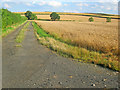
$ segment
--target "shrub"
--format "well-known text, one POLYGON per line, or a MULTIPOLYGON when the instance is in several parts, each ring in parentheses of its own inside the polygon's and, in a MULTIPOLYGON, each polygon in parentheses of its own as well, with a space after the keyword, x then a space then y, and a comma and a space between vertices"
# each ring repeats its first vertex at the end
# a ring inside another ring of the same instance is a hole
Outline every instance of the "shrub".
POLYGON ((52 12, 52 14, 50 14, 51 20, 54 21, 57 19, 58 20, 60 20, 60 16, 55 12, 52 12))
POLYGON ((111 17, 107 17, 106 20, 106 22, 111 22, 111 17))
POLYGON ((93 22, 94 21, 93 17, 90 17, 89 20, 89 22, 93 22))

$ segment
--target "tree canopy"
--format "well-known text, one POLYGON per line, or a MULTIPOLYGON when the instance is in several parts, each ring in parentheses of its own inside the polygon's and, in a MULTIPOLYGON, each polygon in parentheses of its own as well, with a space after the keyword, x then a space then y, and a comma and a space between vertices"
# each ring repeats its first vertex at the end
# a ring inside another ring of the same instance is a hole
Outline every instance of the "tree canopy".
POLYGON ((89 20, 91 22, 95 21, 94 20, 93 17, 90 17, 89 20))
POLYGON ((28 19, 29 20, 33 20, 37 19, 37 16, 30 11, 27 11, 25 14, 25 15, 28 19))
POLYGON ((52 12, 50 15, 52 21, 59 20, 60 20, 60 18, 59 14, 55 13, 57 12, 52 12))
POLYGON ((107 17, 106 20, 106 22, 111 22, 111 17, 107 17))

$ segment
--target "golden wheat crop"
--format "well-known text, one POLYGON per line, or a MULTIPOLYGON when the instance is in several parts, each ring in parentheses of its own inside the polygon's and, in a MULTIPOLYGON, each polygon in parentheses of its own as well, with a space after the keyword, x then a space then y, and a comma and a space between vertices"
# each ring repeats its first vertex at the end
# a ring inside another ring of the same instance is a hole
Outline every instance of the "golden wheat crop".
POLYGON ((70 42, 75 44, 79 46, 79 47, 83 47, 91 50, 101 51, 107 53, 117 54, 118 50, 118 24, 117 20, 114 20, 114 22, 108 23, 101 20, 102 22, 72 22, 66 21, 68 22, 64 21, 36 21, 36 23, 42 27, 45 31, 49 32, 49 33, 54 35, 55 34, 59 37, 67 41, 68 40, 70 40, 70 42))
MULTIPOLYGON (((103 14, 102 16, 102 14, 88 13, 76 13, 62 12, 57 12, 58 14, 65 15, 81 15, 90 16, 88 15, 94 16, 107 17, 118 18, 118 15, 115 15, 111 14, 107 15, 103 14)), ((53 12, 32 12, 33 14, 42 15, 43 14, 44 15, 48 15, 49 13, 49 15, 53 12)), ((13 12, 15 13, 24 14, 26 12, 13 12)))
MULTIPOLYGON (((85 16, 71 15, 60 15, 60 20, 73 20, 81 22, 88 22, 88 19, 91 17, 89 16, 85 16)), ((103 18, 93 17, 95 22, 106 22, 106 18, 103 18)), ((37 18, 40 19, 50 19, 50 15, 37 15, 37 18)), ((115 22, 115 23, 119 21, 116 19, 112 19, 112 23, 115 22)))

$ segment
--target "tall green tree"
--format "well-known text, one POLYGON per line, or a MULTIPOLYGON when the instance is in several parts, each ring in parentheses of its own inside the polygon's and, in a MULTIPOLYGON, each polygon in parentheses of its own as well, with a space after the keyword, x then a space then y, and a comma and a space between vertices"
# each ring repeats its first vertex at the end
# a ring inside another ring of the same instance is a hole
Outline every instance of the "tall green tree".
POLYGON ((57 20, 55 19, 60 20, 60 18, 59 14, 55 13, 57 12, 52 12, 50 15, 52 21, 53 21, 57 20))
POLYGON ((33 20, 37 19, 37 16, 30 11, 27 11, 25 14, 25 15, 28 19, 29 20, 33 20))
POLYGON ((25 14, 25 15, 28 19, 29 21, 31 19, 32 13, 31 11, 27 11, 25 14))

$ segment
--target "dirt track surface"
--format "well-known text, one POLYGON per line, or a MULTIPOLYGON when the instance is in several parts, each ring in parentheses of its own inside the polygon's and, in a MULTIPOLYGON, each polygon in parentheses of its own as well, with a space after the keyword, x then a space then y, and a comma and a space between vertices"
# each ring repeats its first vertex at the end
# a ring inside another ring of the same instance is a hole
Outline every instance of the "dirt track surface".
POLYGON ((76 61, 72 61, 72 59, 65 58, 61 56, 57 55, 45 47, 39 44, 34 34, 33 27, 31 23, 30 24, 28 27, 28 29, 25 33, 25 38, 23 42, 22 43, 22 47, 16 47, 14 46, 18 43, 15 43, 15 38, 19 31, 24 26, 22 26, 19 28, 14 32, 7 36, 8 37, 3 38, 3 43, 2 47, 3 51, 3 63, 2 61, 3 69, 3 75, 2 77, 3 81, 2 86, 3 84, 3 88, 105 88, 103 87, 112 88, 117 88, 118 86, 118 73, 114 71, 91 64, 81 63, 77 63, 76 61))

